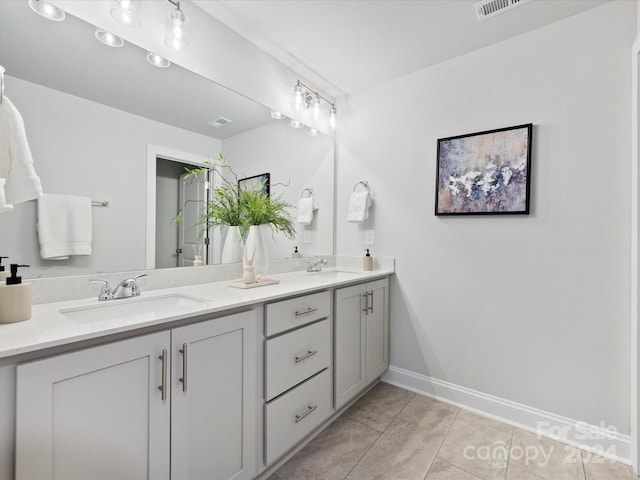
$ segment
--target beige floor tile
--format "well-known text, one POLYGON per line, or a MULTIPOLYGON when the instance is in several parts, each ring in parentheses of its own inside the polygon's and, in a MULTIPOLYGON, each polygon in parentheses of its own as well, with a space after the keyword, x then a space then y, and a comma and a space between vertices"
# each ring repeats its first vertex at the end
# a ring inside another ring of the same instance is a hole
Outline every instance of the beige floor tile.
POLYGON ((398 418, 389 427, 381 436, 348 476, 347 480, 423 480, 427 473, 444 438, 442 435, 435 435, 427 430, 398 418))
POLYGON ((420 395, 416 394, 399 414, 399 418, 427 429, 437 434, 446 435, 449 431, 452 424, 459 410, 457 407, 420 395))
POLYGON ((515 429, 510 453, 509 466, 519 467, 523 470, 546 480, 585 480, 581 453, 578 449, 557 441, 553 440, 519 429, 515 429))
POLYGON ((381 432, 385 430, 415 394, 406 390, 381 382, 373 388, 363 397, 346 411, 343 417, 352 418, 365 424, 381 432))
POLYGON ((359 422, 346 418, 341 417, 336 420, 275 473, 279 480, 310 480, 314 479, 323 480, 342 480, 369 449, 380 435, 378 431, 359 422))
POLYGON ((582 452, 584 467, 586 476, 586 480, 628 480, 632 479, 637 480, 638 477, 634 474, 630 466, 625 465, 588 452, 582 452))
POLYGON ((438 458, 484 479, 504 479, 507 468, 508 456, 513 428, 509 426, 464 410, 460 410, 438 454, 438 458))
POLYGON ((508 468, 506 476, 506 480, 545 480, 544 478, 537 475, 525 467, 519 464, 514 462, 509 462, 508 468))
POLYGON ((437 458, 432 465, 425 480, 483 480, 480 478, 459 468, 445 462, 437 458))

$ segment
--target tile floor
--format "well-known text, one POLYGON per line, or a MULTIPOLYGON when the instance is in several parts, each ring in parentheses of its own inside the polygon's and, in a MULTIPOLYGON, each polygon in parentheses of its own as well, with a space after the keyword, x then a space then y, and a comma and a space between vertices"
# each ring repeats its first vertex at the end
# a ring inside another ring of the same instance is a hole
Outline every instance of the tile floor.
POLYGON ((616 480, 637 479, 629 467, 546 438, 540 438, 536 435, 381 382, 376 386, 271 476, 268 480, 361 480, 365 479, 396 480, 495 480, 616 480))

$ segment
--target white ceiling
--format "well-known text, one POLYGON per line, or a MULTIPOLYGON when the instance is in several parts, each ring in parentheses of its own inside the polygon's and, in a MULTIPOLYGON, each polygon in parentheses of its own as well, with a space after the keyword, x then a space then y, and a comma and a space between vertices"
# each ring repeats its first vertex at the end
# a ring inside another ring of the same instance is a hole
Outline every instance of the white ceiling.
POLYGON ((603 4, 609 0, 532 0, 517 7, 482 21, 477 20, 474 7, 476 0, 193 0, 203 9, 302 75, 317 88, 334 97, 349 94, 526 32, 603 4))

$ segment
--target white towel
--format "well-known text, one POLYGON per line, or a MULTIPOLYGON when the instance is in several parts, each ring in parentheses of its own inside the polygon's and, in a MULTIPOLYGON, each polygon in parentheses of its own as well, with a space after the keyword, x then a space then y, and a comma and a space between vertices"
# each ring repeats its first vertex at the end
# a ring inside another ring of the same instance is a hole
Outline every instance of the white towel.
POLYGON ((4 178, 0 178, 0 213, 1 213, 13 210, 13 206, 6 203, 5 197, 4 186, 6 182, 4 178))
POLYGON ((362 191, 358 192, 353 192, 350 199, 348 214, 348 222, 362 222, 368 218, 369 214, 369 208, 371 205, 371 199, 369 191, 362 191))
POLYGON ((92 221, 91 200, 86 197, 63 195, 46 194, 38 200, 38 233, 40 245, 40 251, 42 259, 66 259, 70 255, 92 255, 92 221))
POLYGON ((0 186, 3 191, 4 202, 0 197, 0 211, 7 211, 6 207, 38 198, 42 195, 42 188, 40 180, 33 167, 33 160, 28 143, 23 120, 19 112, 9 99, 5 96, 0 104, 0 178, 5 180, 5 184, 0 186))
POLYGON ((311 196, 299 198, 297 213, 297 223, 304 225, 308 225, 312 223, 313 217, 313 212, 318 209, 318 206, 314 196, 310 195, 311 196))

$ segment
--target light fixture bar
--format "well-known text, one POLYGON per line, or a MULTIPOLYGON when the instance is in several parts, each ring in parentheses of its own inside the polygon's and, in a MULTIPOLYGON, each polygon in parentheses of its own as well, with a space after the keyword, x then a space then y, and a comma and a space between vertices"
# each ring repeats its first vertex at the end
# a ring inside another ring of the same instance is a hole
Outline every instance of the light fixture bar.
MULTIPOLYGON (((299 80, 298 79, 296 87, 300 86, 305 89, 308 93, 322 100, 328 104, 333 108, 335 108, 335 102, 333 102, 324 97, 318 92, 314 90, 310 87, 306 85, 299 80)), ((170 1, 172 0, 167 0, 170 1)))

